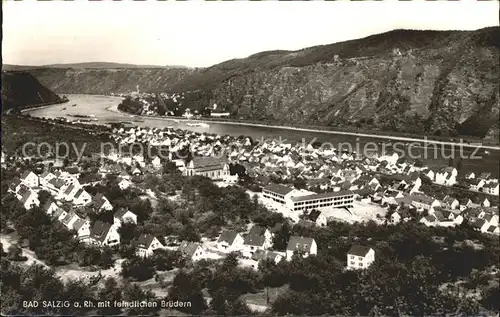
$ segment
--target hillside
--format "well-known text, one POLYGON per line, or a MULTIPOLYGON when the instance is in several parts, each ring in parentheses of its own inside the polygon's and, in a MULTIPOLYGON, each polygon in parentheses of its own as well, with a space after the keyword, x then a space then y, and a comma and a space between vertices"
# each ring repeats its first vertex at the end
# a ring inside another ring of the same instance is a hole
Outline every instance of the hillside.
POLYGON ((46 87, 41 84, 34 76, 27 72, 17 71, 13 72, 2 72, 2 110, 4 111, 10 109, 20 109, 29 107, 45 105, 63 102, 62 98, 46 87))
POLYGON ((124 93, 139 89, 146 92, 178 92, 197 91, 196 98, 188 107, 199 108, 215 103, 231 110, 235 117, 253 120, 322 125, 339 127, 353 125, 365 128, 440 135, 457 134, 498 137, 498 129, 500 69, 499 64, 499 27, 470 31, 429 31, 397 30, 356 40, 308 48, 297 51, 273 51, 258 53, 247 58, 230 60, 204 69, 93 69, 41 68, 30 71, 44 84, 59 93, 124 93))
POLYGON ((184 68, 188 68, 184 66, 174 66, 144 65, 140 65, 120 63, 104 62, 85 62, 83 63, 57 64, 38 66, 20 65, 16 65, 6 64, 2 65, 2 69, 7 71, 12 70, 28 70, 40 68, 68 68, 79 69, 94 68, 98 69, 131 68, 160 68, 165 69, 184 68))

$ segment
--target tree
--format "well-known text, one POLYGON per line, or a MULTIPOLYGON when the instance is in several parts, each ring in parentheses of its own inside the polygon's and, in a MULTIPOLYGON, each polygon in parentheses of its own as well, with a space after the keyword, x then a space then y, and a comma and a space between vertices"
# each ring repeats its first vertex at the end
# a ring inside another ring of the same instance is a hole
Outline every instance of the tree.
MULTIPOLYGON (((103 299, 109 300, 111 302, 118 301, 122 301, 122 291, 115 279, 109 276, 104 282, 104 286, 98 290, 98 298, 103 299)), ((98 315, 118 315, 122 313, 121 308, 110 305, 112 307, 104 308, 98 308, 98 315)))
POLYGON ((20 246, 16 243, 15 244, 11 244, 8 249, 8 258, 15 261, 18 261, 23 259, 22 254, 22 250, 20 246))
POLYGON ((284 222, 282 226, 278 232, 277 232, 273 238, 273 249, 281 251, 285 250, 286 248, 291 235, 291 229, 288 223, 289 222, 284 222))
POLYGON ((188 301, 191 303, 191 307, 186 307, 178 309, 190 314, 199 314, 206 309, 206 303, 203 297, 202 291, 200 287, 192 277, 183 271, 181 270, 175 277, 172 283, 172 285, 169 291, 169 299, 173 301, 188 301))
POLYGON ((305 189, 306 187, 306 183, 304 179, 299 179, 295 180, 293 184, 296 189, 305 189))
POLYGON ((122 264, 122 269, 121 273, 123 277, 128 278, 132 278, 138 281, 142 281, 147 280, 153 277, 155 273, 154 264, 152 260, 148 258, 142 258, 136 256, 128 260, 125 260, 122 264))

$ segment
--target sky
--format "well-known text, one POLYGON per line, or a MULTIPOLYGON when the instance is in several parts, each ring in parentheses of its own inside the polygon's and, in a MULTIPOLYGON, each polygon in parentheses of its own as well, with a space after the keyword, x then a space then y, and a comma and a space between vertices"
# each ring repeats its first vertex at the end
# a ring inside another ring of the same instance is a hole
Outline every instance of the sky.
POLYGON ((499 2, 494 0, 426 1, 422 0, 404 1, 391 0, 377 1, 298 1, 294 2, 256 1, 207 2, 198 0, 184 1, 106 1, 100 2, 83 0, 67 1, 3 0, 3 33, 2 50, 3 64, 39 65, 101 61, 147 65, 180 65, 192 67, 206 67, 234 58, 243 58, 262 51, 281 49, 294 50, 316 45, 328 44, 362 37, 397 29, 471 30, 498 25, 499 2))

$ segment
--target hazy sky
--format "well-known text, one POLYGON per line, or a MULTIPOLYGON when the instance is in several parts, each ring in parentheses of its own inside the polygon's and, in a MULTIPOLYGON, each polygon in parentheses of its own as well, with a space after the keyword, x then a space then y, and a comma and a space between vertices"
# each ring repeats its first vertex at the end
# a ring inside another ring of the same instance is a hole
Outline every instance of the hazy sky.
POLYGON ((202 66, 208 66, 233 58, 241 58, 261 51, 279 49, 293 50, 315 45, 332 43, 366 36, 399 28, 446 30, 450 29, 471 30, 498 24, 499 5, 497 1, 460 0, 431 2, 422 0, 403 2, 395 0, 352 2, 348 1, 280 2, 275 1, 255 2, 242 1, 228 2, 207 2, 194 0, 183 2, 170 1, 162 2, 157 1, 137 2, 133 1, 105 2, 72 1, 68 2, 27 0, 21 1, 3 1, 3 62, 8 64, 37 65, 60 63, 101 61, 140 64, 202 66))

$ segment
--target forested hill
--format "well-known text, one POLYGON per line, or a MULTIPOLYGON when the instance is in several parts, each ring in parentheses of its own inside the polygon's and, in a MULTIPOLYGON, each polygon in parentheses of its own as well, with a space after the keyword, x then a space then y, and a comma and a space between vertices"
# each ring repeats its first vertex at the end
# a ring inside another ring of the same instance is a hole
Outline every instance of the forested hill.
POLYGON ((493 27, 472 31, 430 31, 396 30, 355 40, 307 48, 296 51, 273 51, 263 52, 241 59, 234 59, 203 69, 176 68, 172 69, 158 68, 87 69, 59 68, 32 69, 32 73, 44 84, 59 93, 123 93, 138 90, 145 92, 181 92, 196 91, 196 98, 187 107, 201 109, 213 103, 230 110, 234 117, 253 120, 333 126, 340 128, 355 125, 363 128, 435 135, 462 134, 482 137, 498 135, 500 69, 499 65, 500 27, 493 27))
POLYGON ((55 93, 40 83, 34 76, 27 72, 21 71, 2 71, 2 110, 5 111, 9 109, 19 109, 62 102, 64 100, 55 93))

